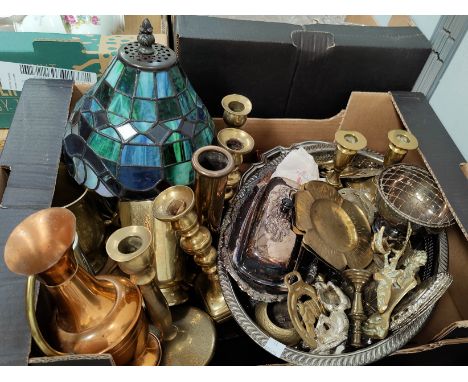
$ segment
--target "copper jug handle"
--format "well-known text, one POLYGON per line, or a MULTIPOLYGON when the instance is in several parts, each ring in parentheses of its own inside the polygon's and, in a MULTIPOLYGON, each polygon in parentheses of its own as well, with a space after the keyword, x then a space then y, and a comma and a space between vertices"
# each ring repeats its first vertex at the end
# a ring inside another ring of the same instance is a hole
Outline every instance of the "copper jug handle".
POLYGON ((32 336, 34 340, 42 352, 47 356, 60 356, 67 355, 67 353, 63 353, 58 351, 51 347, 48 343, 44 338, 39 327, 37 320, 35 311, 36 279, 36 275, 32 275, 27 278, 26 295, 26 309, 28 321, 30 328, 32 336))

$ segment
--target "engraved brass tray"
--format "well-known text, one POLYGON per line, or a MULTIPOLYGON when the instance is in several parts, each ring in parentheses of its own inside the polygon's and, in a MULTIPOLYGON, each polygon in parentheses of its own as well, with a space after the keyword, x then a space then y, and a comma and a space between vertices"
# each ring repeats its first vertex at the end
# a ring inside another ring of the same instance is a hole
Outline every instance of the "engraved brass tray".
MULTIPOLYGON (((226 302, 232 313, 233 317, 250 338, 267 351, 286 362, 299 365, 360 365, 372 363, 400 349, 423 327, 433 309, 436 299, 421 310, 420 314, 413 314, 403 327, 393 331, 386 338, 361 349, 346 353, 335 355, 314 355, 282 344, 274 340, 263 332, 255 322, 252 306, 252 302, 246 293, 248 289, 250 297, 255 293, 236 273, 231 261, 235 247, 235 242, 242 239, 237 236, 236 221, 242 220, 242 205, 251 197, 257 183, 269 178, 278 165, 291 150, 301 147, 314 157, 318 164, 332 161, 335 148, 333 143, 314 141, 308 141, 294 145, 289 148, 277 147, 263 154, 261 162, 252 165, 242 177, 237 195, 232 200, 223 220, 219 238, 218 253, 218 269, 221 287, 226 302)), ((448 250, 447 237, 444 230, 439 233, 427 235, 424 239, 422 245, 428 256, 428 262, 419 274, 423 281, 442 272, 448 272, 448 250)), ((355 168, 372 169, 381 168, 383 161, 383 156, 369 150, 363 150, 358 153, 351 164, 355 168)), ((401 302, 406 304, 411 303, 408 299, 401 302)), ((275 296, 271 296, 270 301, 275 301, 275 296)), ((257 300, 263 300, 260 295, 257 300)))

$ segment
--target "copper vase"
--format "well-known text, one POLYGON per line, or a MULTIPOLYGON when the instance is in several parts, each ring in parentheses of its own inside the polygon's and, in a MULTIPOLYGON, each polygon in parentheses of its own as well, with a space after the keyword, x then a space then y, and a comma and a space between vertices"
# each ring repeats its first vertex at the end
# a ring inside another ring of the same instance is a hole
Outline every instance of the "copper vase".
MULTIPOLYGON (((53 344, 48 349, 57 349, 57 353, 86 354, 110 353, 117 365, 140 364, 158 364, 160 357, 160 347, 157 338, 148 332, 148 323, 142 309, 142 297, 138 288, 127 278, 112 276, 92 276, 77 265, 72 248, 76 230, 76 220, 73 213, 63 208, 49 208, 38 212, 25 219, 11 232, 5 247, 5 263, 12 272, 24 275, 35 275, 55 300, 56 310, 49 329, 53 344)), ((34 304, 27 303, 29 308, 34 304)))

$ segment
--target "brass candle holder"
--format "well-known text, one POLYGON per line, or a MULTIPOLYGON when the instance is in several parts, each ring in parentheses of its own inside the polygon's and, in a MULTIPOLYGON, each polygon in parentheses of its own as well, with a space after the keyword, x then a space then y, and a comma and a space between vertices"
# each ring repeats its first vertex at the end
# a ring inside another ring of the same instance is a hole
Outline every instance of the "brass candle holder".
POLYGON ((418 141, 416 137, 408 131, 400 129, 397 129, 388 131, 389 147, 384 158, 384 168, 400 162, 403 160, 408 151, 418 149, 418 141))
POLYGON ((350 315, 349 313, 352 323, 351 341, 350 345, 356 348, 362 347, 362 342, 361 337, 363 332, 362 329, 362 324, 367 318, 364 312, 362 300, 362 292, 365 285, 372 278, 372 273, 367 270, 361 269, 348 269, 343 272, 343 276, 347 278, 352 283, 354 290, 354 295, 350 315))
POLYGON ((241 128, 246 123, 248 115, 252 109, 252 104, 250 100, 246 97, 242 95, 235 94, 231 94, 224 97, 221 102, 224 111, 223 115, 223 119, 227 126, 233 128, 241 128))
POLYGON ((185 257, 178 244, 178 240, 169 223, 160 221, 154 218, 152 212, 153 200, 145 200, 143 201, 120 201, 118 207, 121 226, 124 227, 135 225, 143 226, 150 230, 152 234, 152 242, 151 244, 154 255, 157 283, 169 305, 172 306, 183 304, 188 300, 188 294, 184 287, 185 267, 185 257))
POLYGON ((152 322, 161 334, 163 342, 163 350, 162 365, 184 365, 195 366, 208 364, 213 355, 216 335, 213 323, 209 316, 197 308, 186 306, 178 308, 178 319, 174 322, 166 300, 160 290, 156 281, 156 268, 154 260, 154 254, 151 247, 152 232, 143 226, 128 226, 115 231, 109 238, 105 247, 109 257, 118 263, 119 268, 125 273, 129 275, 131 280, 139 287, 144 299, 146 308, 152 322))
POLYGON ((239 168, 243 161, 243 156, 248 154, 253 150, 255 142, 251 135, 242 130, 234 128, 227 128, 220 130, 217 136, 218 143, 230 153, 233 157, 235 166, 232 172, 228 176, 225 195, 225 200, 231 199, 236 191, 241 178, 241 174, 239 168))
POLYGON ((217 252, 211 244, 212 240, 210 231, 205 227, 199 224, 197 216, 195 212, 195 194, 188 186, 174 186, 165 190, 156 197, 153 208, 154 217, 159 220, 171 223, 173 230, 180 234, 180 246, 187 253, 194 256, 195 263, 204 271, 196 278, 195 286, 203 301, 209 315, 217 322, 221 322, 230 317, 231 313, 224 300, 219 281, 216 265, 217 252))
POLYGON ((161 352, 158 338, 148 331, 148 323, 142 309, 142 297, 138 288, 129 279, 112 276, 93 276, 84 271, 76 262, 72 247, 76 232, 76 219, 72 212, 63 208, 49 208, 35 213, 24 220, 11 232, 5 247, 5 263, 12 272, 29 276, 26 299, 27 314, 33 337, 41 350, 47 355, 82 354, 95 354, 110 353, 117 365, 154 365, 159 363, 161 352), (50 335, 56 345, 57 351, 44 340, 36 320, 34 304, 36 275, 54 299, 57 307, 50 325, 50 335))
POLYGON ((217 146, 205 146, 194 152, 192 159, 192 164, 196 174, 195 187, 195 207, 198 215, 199 223, 208 227, 211 232, 218 232, 220 228, 225 197, 225 193, 228 180, 228 176, 235 168, 233 156, 224 148, 217 146))
POLYGON ((351 161, 358 151, 364 149, 367 144, 366 138, 360 133, 356 131, 340 130, 335 133, 336 148, 333 165, 333 169, 327 173, 326 178, 327 183, 337 188, 343 187, 339 176, 351 161))

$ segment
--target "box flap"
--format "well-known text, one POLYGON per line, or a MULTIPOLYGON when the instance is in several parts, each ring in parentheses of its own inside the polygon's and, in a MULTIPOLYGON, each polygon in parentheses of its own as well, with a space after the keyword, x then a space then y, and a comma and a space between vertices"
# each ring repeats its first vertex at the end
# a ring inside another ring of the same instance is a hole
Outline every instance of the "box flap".
POLYGON ((0 364, 11 365, 27 365, 31 342, 31 337, 25 310, 25 277, 19 276, 9 271, 4 262, 4 249, 7 238, 16 225, 29 215, 41 209, 50 207, 53 195, 65 129, 72 92, 73 81, 32 79, 26 81, 0 160, 0 166, 11 169, 0 210, 0 339, 0 364))
POLYGON ((452 212, 466 239, 468 240, 468 180, 463 173, 460 166, 465 161, 462 155, 425 97, 422 93, 404 92, 392 92, 393 100, 406 128, 418 138, 419 144, 419 151, 424 161, 437 182, 450 206, 452 212))

